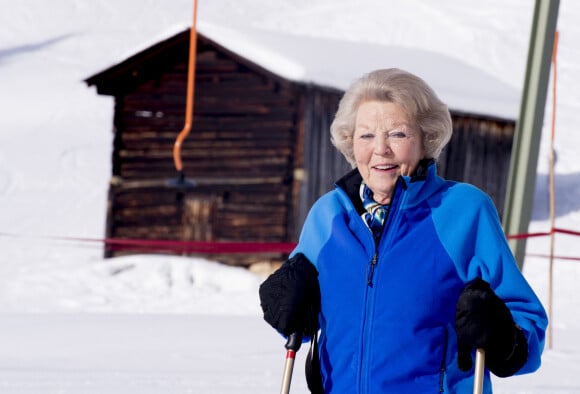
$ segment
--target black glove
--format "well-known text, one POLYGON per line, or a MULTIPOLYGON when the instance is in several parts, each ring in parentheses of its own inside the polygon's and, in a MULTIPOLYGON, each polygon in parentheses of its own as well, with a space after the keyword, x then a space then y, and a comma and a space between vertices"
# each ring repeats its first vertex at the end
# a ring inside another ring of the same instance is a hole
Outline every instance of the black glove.
POLYGON ((318 272, 311 262, 302 254, 298 253, 287 261, 261 284, 259 292, 264 319, 279 332, 286 336, 294 333, 298 333, 304 336, 311 336, 318 330, 318 314, 320 310, 320 292, 318 280, 318 272))
POLYGON ((455 327, 458 341, 458 366, 463 372, 472 369, 472 351, 476 348, 483 348, 486 353, 486 367, 497 376, 506 377, 514 374, 527 362, 528 350, 527 340, 523 332, 515 323, 510 311, 505 304, 495 293, 487 282, 481 279, 476 279, 467 285, 462 292, 457 302, 455 327))

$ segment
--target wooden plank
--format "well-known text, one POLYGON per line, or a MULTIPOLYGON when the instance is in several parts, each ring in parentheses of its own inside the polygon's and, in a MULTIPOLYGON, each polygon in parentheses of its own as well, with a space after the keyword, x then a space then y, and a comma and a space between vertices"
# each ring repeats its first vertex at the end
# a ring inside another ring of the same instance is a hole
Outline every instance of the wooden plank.
POLYGON ((175 226, 163 225, 157 225, 153 226, 149 225, 133 225, 129 227, 121 226, 115 227, 114 236, 115 238, 128 239, 142 239, 146 240, 150 239, 163 240, 181 240, 183 236, 182 230, 175 226))
MULTIPOLYGON (((197 160, 213 159, 214 160, 234 160, 247 161, 252 159, 259 160, 268 160, 268 163, 287 163, 286 157, 292 153, 290 148, 279 147, 275 147, 271 149, 266 148, 252 149, 247 148, 243 149, 234 147, 212 148, 201 146, 196 149, 188 148, 181 150, 181 156, 197 160)), ((173 155, 172 146, 167 146, 166 149, 130 149, 132 150, 124 149, 119 152, 119 156, 127 163, 144 161, 146 165, 152 159, 172 159, 173 155)))
MULTIPOLYGON (((217 138, 213 139, 209 138, 205 135, 201 139, 196 135, 186 138, 183 144, 183 150, 187 150, 192 155, 194 150, 204 151, 202 156, 206 156, 211 153, 223 152, 218 155, 234 156, 233 151, 237 151, 239 155, 247 152, 251 155, 260 154, 272 151, 276 154, 287 155, 292 153, 290 146, 292 140, 291 136, 281 136, 281 138, 265 138, 261 139, 255 138, 229 139, 217 138)), ((127 138, 123 135, 122 139, 123 147, 123 151, 119 151, 119 156, 136 154, 135 152, 142 154, 146 152, 168 151, 173 152, 175 140, 175 135, 171 138, 158 138, 154 137, 140 138, 127 138)))
MULTIPOLYGON (((208 116, 204 116, 200 114, 194 114, 192 134, 196 134, 201 131, 217 133, 243 131, 244 133, 251 132, 260 132, 277 134, 276 130, 285 130, 292 129, 295 125, 294 119, 262 118, 252 116, 238 117, 226 115, 218 117, 208 116)), ((163 118, 143 118, 139 119, 132 114, 130 117, 118 119, 122 126, 118 131, 123 134, 130 134, 144 132, 154 132, 165 133, 170 132, 176 134, 182 129, 177 126, 174 130, 167 126, 173 122, 177 125, 183 126, 183 113, 173 117, 164 116, 163 118)))
POLYGON ((183 239, 187 240, 210 241, 214 239, 214 225, 219 225, 219 222, 216 222, 216 217, 218 201, 215 197, 209 196, 204 198, 188 198, 185 200, 183 212, 183 224, 184 228, 183 239))

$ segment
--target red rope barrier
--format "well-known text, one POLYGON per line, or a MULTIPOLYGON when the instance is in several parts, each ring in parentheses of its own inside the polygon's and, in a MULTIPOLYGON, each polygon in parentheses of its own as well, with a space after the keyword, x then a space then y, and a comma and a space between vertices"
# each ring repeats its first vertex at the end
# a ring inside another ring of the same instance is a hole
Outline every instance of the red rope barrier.
POLYGON ((552 232, 566 234, 571 235, 580 236, 580 232, 578 231, 569 230, 557 228, 554 228, 552 232))
MULTIPOLYGON (((576 261, 580 261, 580 257, 566 256, 559 256, 555 255, 551 257, 554 259, 563 260, 576 261)), ((537 254, 534 253, 530 254, 526 254, 526 256, 530 257, 549 258, 550 258, 550 254, 537 254)))
POLYGON ((507 235, 506 238, 509 239, 519 239, 535 237, 542 236, 547 236, 556 233, 566 234, 571 235, 580 236, 580 232, 576 231, 558 228, 552 228, 550 231, 544 232, 528 233, 511 235, 507 235))
MULTIPOLYGON (((287 242, 255 242, 195 241, 166 240, 152 239, 91 238, 52 236, 40 236, 34 238, 39 238, 66 241, 73 241, 103 244, 108 250, 120 251, 149 252, 217 254, 226 254, 273 253, 290 254, 294 249, 297 243, 287 242)), ((508 235, 506 239, 520 239, 547 236, 557 233, 576 236, 580 236, 580 231, 558 228, 554 228, 550 231, 508 235)), ((0 232, 0 237, 28 238, 22 235, 0 232)), ((565 260, 580 260, 580 258, 562 256, 558 257, 554 258, 565 260)), ((539 257, 546 257, 543 255, 529 255, 539 257)))
POLYGON ((551 232, 539 232, 535 233, 527 233, 523 234, 507 235, 506 238, 509 239, 525 239, 529 238, 536 237, 546 236, 551 234, 551 232))
POLYGON ((129 251, 156 252, 191 253, 220 254, 243 253, 281 253, 288 254, 294 250, 296 243, 288 242, 245 242, 209 241, 191 241, 146 239, 98 238, 55 236, 28 236, 10 233, 0 232, 0 237, 21 238, 33 238, 63 241, 94 243, 104 244, 108 250, 129 251))
MULTIPOLYGON (((110 238, 100 239, 92 238, 70 237, 46 237, 53 239, 84 242, 103 243, 108 250, 125 251, 160 252, 186 253, 221 254, 232 254, 237 253, 241 254, 254 253, 279 253, 288 254, 295 248, 296 244, 289 242, 237 242, 215 241, 190 241, 170 240, 148 239, 132 239, 110 238)), ((0 235, 8 235, 1 232, 0 235)))
POLYGON ((215 242, 197 241, 155 240, 131 239, 104 239, 103 242, 106 246, 111 246, 110 250, 134 250, 155 251, 159 252, 164 251, 168 252, 189 253, 220 254, 229 254, 238 253, 242 254, 253 253, 280 253, 289 254, 295 247, 296 243, 272 242, 227 242, 219 241, 215 242))

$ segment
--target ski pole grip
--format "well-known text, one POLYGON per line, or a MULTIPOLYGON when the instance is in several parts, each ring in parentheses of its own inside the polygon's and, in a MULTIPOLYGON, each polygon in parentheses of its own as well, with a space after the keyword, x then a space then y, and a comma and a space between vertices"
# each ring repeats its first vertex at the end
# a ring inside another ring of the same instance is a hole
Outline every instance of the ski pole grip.
POLYGON ((300 349, 302 342, 302 335, 296 332, 289 335, 286 342, 285 347, 287 350, 291 350, 295 352, 296 352, 300 349))
POLYGON ((299 349, 301 345, 302 339, 302 335, 298 333, 293 333, 288 336, 287 342, 284 347, 287 349, 281 390, 280 393, 283 394, 289 394, 291 381, 296 353, 299 349))

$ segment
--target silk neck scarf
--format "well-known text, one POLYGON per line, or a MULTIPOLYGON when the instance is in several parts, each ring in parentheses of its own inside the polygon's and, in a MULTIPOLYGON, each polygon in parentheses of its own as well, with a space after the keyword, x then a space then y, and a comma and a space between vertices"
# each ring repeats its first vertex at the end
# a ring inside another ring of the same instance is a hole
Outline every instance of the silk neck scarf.
POLYGON ((373 192, 363 181, 361 184, 359 193, 364 207, 366 211, 361 216, 362 218, 373 234, 375 238, 380 237, 385 222, 388 214, 389 208, 388 204, 383 205, 376 202, 373 198, 373 192))

